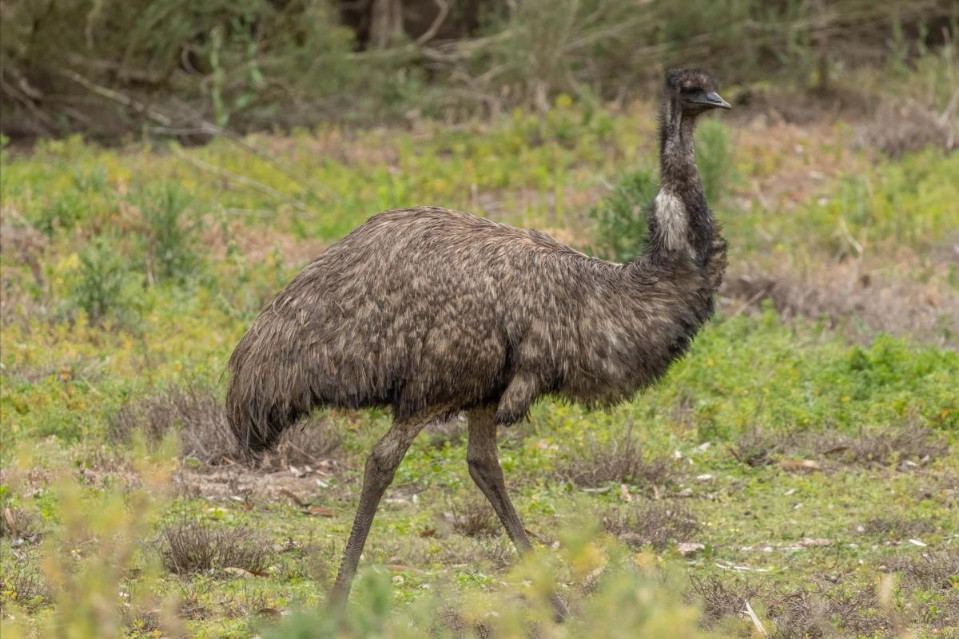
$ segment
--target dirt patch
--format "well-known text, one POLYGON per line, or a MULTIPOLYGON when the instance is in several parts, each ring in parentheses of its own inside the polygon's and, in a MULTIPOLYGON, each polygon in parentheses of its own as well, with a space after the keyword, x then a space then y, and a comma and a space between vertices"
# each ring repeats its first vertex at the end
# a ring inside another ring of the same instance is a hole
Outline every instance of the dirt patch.
POLYGON ((225 259, 231 240, 236 250, 250 262, 261 263, 275 253, 282 257, 284 264, 293 267, 305 265, 321 254, 330 243, 322 240, 312 239, 301 239, 274 227, 265 232, 263 228, 238 218, 229 223, 226 238, 221 227, 210 224, 203 234, 202 241, 209 254, 220 260, 225 259))
POLYGON ((343 488, 331 488, 330 480, 337 468, 334 461, 322 461, 316 466, 269 472, 239 464, 205 469, 181 468, 174 477, 174 483, 177 493, 183 497, 236 502, 250 508, 260 505, 284 503, 302 507, 345 497, 343 488))
POLYGON ((913 273, 932 270, 931 276, 923 282, 914 279, 883 277, 878 273, 889 267, 870 269, 860 262, 852 261, 825 264, 816 268, 799 269, 787 264, 759 269, 755 267, 728 274, 720 291, 722 309, 727 313, 756 312, 769 302, 785 319, 799 317, 816 320, 826 320, 832 328, 842 329, 849 337, 864 338, 863 325, 869 337, 879 332, 908 336, 942 347, 959 349, 959 292, 947 284, 951 270, 950 264, 945 260, 924 269, 913 263, 908 270, 913 273))
POLYGON ((747 210, 758 202, 763 210, 788 212, 809 201, 823 190, 831 176, 863 170, 867 158, 853 152, 840 129, 828 120, 812 122, 799 126, 762 113, 744 125, 731 130, 736 159, 747 158, 752 162, 762 162, 753 168, 750 179, 741 184, 731 184, 731 198, 738 209, 747 210))

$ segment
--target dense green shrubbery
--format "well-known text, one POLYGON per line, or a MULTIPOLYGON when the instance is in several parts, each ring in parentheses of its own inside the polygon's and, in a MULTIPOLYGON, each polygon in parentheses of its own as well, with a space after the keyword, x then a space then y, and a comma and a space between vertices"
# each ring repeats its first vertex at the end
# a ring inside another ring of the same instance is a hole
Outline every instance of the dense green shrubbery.
POLYGON ((606 196, 590 210, 589 215, 595 224, 594 240, 596 244, 595 253, 606 259, 622 262, 629 261, 641 252, 645 242, 648 229, 646 209, 651 205, 658 188, 658 181, 653 171, 641 168, 622 176, 606 196))
MULTIPOLYGON (((587 213, 594 223, 594 253, 608 259, 623 262, 630 260, 642 251, 648 229, 646 212, 656 194, 658 187, 658 179, 654 171, 644 165, 623 175, 610 191, 587 213)), ((697 162, 707 200, 713 210, 720 206, 734 168, 726 127, 712 119, 703 122, 697 135, 696 148, 697 162)))

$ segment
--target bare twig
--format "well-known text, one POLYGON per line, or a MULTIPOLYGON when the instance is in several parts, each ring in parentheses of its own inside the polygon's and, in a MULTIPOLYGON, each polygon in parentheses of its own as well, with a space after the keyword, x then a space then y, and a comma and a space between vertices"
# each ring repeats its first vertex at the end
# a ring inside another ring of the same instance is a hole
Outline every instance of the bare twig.
POLYGON ((768 634, 761 622, 748 601, 745 601, 745 606, 743 612, 752 622, 760 636, 764 637, 768 637, 768 634))
POLYGON ((302 186, 310 193, 315 195, 314 190, 320 189, 332 199, 340 199, 336 194, 321 185, 316 184, 301 174, 280 161, 267 152, 249 142, 242 136, 234 132, 206 121, 199 121, 199 129, 206 133, 223 137, 227 139, 244 150, 254 155, 302 186))
POLYGON ((434 0, 434 3, 437 5, 439 12, 436 18, 427 30, 415 42, 416 46, 422 46, 431 40, 436 34, 442 26, 446 19, 449 13, 449 6, 446 0, 434 0))
POLYGON ((173 124, 173 120, 164 114, 154 109, 145 103, 130 97, 122 93, 97 84, 74 71, 68 69, 60 72, 63 76, 79 84, 91 92, 140 112, 149 119, 162 125, 168 127, 173 124))
POLYGON ((282 193, 258 181, 229 171, 221 167, 210 164, 189 155, 173 146, 173 153, 183 160, 202 170, 215 174, 228 180, 254 189, 275 198, 291 204, 301 210, 305 210, 306 206, 300 201, 282 193))

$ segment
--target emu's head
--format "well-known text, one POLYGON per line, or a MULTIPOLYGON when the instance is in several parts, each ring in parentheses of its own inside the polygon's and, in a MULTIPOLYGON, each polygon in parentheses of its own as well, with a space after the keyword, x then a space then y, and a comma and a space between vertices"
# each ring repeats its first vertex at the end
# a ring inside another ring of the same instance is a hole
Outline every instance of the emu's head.
POLYGON ((695 116, 715 108, 730 109, 731 105, 718 95, 718 84, 714 76, 708 72, 700 69, 683 69, 669 72, 666 79, 665 98, 672 112, 682 112, 682 114, 695 116))

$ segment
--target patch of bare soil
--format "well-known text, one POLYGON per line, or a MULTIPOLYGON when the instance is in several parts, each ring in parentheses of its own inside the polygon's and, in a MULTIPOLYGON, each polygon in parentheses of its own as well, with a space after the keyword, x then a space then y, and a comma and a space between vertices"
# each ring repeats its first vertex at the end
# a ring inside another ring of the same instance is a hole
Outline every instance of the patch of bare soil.
POLYGON ((829 119, 805 123, 801 125, 787 123, 762 114, 732 130, 733 141, 736 157, 754 163, 749 180, 740 185, 731 185, 733 200, 737 207, 746 210, 757 201, 767 211, 787 212, 810 200, 820 192, 831 176, 858 171, 867 159, 852 150, 838 127, 829 119))
MULTIPOLYGON (((320 501, 327 502, 330 498, 329 480, 337 470, 336 463, 331 461, 319 461, 316 466, 291 467, 286 469, 270 471, 257 467, 240 464, 210 468, 192 468, 184 465, 174 476, 174 482, 178 493, 189 498, 202 498, 218 501, 234 501, 252 507, 257 504, 284 502, 308 510, 320 501)), ((317 508, 316 516, 329 516, 325 511, 321 512, 317 508)))
POLYGON ((919 258, 906 256, 897 264, 868 264, 858 260, 835 262, 799 269, 790 264, 767 265, 761 268, 754 266, 731 272, 726 278, 720 292, 722 308, 729 314, 758 310, 768 301, 785 318, 799 317, 827 321, 831 328, 841 328, 850 338, 867 339, 879 332, 911 337, 940 347, 959 349, 959 291, 949 285, 950 261, 944 258, 922 268, 918 263, 919 258), (926 273, 926 278, 918 279, 915 273, 926 273))

